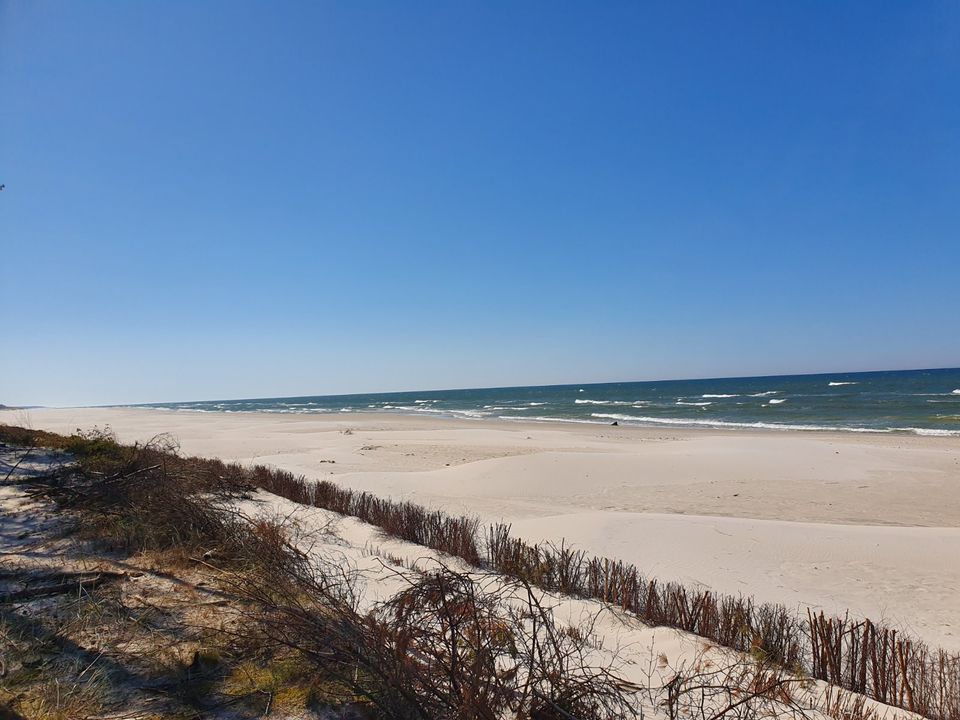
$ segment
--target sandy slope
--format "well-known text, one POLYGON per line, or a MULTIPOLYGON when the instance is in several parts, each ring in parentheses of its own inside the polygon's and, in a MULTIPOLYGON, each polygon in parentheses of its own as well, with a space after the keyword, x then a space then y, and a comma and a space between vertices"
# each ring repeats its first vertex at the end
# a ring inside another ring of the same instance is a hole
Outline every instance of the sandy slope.
MULTIPOLYGON (((323 564, 344 568, 356 578, 358 606, 363 612, 401 592, 417 579, 419 573, 434 570, 441 566, 460 572, 470 573, 484 592, 500 592, 513 586, 511 606, 523 612, 527 596, 501 576, 473 571, 464 563, 412 544, 385 536, 371 525, 322 510, 300 506, 266 492, 258 492, 254 498, 236 504, 243 517, 282 521, 293 543, 323 564)), ((637 697, 645 717, 667 718, 662 706, 665 696, 665 685, 679 673, 689 673, 693 667, 728 668, 743 660, 743 655, 709 643, 694 635, 673 629, 648 627, 630 616, 597 601, 576 599, 534 589, 532 594, 543 607, 548 609, 560 627, 588 629, 593 645, 585 657, 591 668, 610 667, 617 675, 643 689, 637 697)), ((820 710, 828 685, 816 681, 805 689, 793 685, 792 694, 810 720, 828 720, 820 710)), ((876 712, 879 720, 916 720, 921 717, 868 699, 865 707, 876 712)), ((776 703, 768 708, 771 718, 796 719, 796 712, 776 703)), ((706 698, 707 715, 719 709, 706 698)))
POLYGON ((699 582, 729 592, 744 592, 765 600, 851 610, 903 625, 931 642, 958 650, 960 643, 960 438, 814 433, 687 431, 578 425, 478 422, 372 414, 323 416, 199 413, 106 409, 0 412, 0 422, 28 421, 35 427, 59 431, 110 424, 123 440, 142 440, 162 431, 176 434, 185 452, 267 463, 376 492, 513 522, 517 532, 531 538, 566 539, 592 552, 630 560, 662 578, 699 582))
MULTIPOLYGON (((162 627, 149 622, 132 627, 125 612, 107 615, 87 610, 89 627, 72 620, 63 626, 61 618, 77 614, 72 597, 34 599, 18 606, 17 614, 58 629, 60 661, 71 647, 95 658, 92 664, 84 661, 68 678, 46 670, 60 688, 75 688, 94 662, 113 669, 111 684, 101 685, 93 702, 79 698, 65 708, 71 716, 86 716, 89 710, 122 707, 128 716, 167 715, 178 710, 178 694, 157 692, 164 685, 157 658, 188 659, 198 647, 196 631, 200 630, 206 647, 217 647, 215 627, 236 629, 243 617, 202 566, 178 563, 170 568, 150 554, 124 560, 63 534, 62 517, 47 500, 30 497, 24 485, 0 482, 0 556, 8 569, 15 568, 19 574, 3 578, 2 591, 20 591, 45 572, 113 573, 120 584, 112 603, 141 617, 162 611, 162 627)), ((471 575, 479 591, 499 597, 501 613, 511 608, 532 636, 532 626, 525 616, 531 598, 552 615, 559 628, 579 628, 587 639, 582 660, 591 672, 607 667, 636 688, 629 698, 640 706, 643 717, 665 718, 666 684, 676 682, 677 672, 687 677, 685 700, 694 716, 705 717, 744 697, 706 689, 702 697, 697 689, 714 684, 745 689, 751 675, 739 674, 754 665, 748 657, 680 631, 646 626, 634 617, 597 602, 526 589, 504 577, 470 568, 462 561, 382 534, 378 529, 356 519, 298 504, 262 491, 232 502, 240 517, 282 522, 287 538, 324 571, 349 580, 360 612, 367 612, 419 581, 423 572, 443 567, 471 575)), ((855 699, 820 682, 790 684, 791 708, 783 704, 782 695, 762 704, 762 715, 773 718, 821 720, 842 716, 842 712, 823 713, 833 697, 855 699)), ((67 459, 59 454, 29 455, 0 448, 0 466, 18 480, 49 471, 67 459)), ((877 712, 879 720, 916 720, 918 716, 866 699, 866 708, 877 712)), ((22 676, 15 692, 39 692, 36 676, 25 682, 22 676)), ((236 717, 221 704, 213 704, 208 715, 213 718, 236 717)))

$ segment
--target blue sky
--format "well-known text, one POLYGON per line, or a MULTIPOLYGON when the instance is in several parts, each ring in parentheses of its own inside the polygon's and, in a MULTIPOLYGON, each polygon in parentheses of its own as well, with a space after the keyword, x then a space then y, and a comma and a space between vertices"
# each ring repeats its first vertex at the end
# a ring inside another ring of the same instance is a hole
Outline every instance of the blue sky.
POLYGON ((652 3, 456 2, 0 2, 0 296, 5 342, 0 358, 0 403, 84 404, 960 365, 960 6, 953 2, 652 3))

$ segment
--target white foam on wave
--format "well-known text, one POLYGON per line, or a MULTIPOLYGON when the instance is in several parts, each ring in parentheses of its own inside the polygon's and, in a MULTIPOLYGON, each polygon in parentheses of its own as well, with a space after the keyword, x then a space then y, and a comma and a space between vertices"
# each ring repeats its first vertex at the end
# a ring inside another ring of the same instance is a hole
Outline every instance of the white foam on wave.
POLYGON ((937 436, 960 437, 960 430, 950 430, 926 428, 895 428, 895 430, 912 432, 915 434, 923 436, 937 436))
POLYGON ((832 381, 827 384, 832 387, 837 386, 854 385, 859 384, 858 382, 846 381, 840 381, 838 382, 832 381))
POLYGON ((711 405, 712 403, 708 401, 704 402, 689 402, 678 400, 676 402, 677 405, 690 406, 698 406, 702 407, 711 405))
MULTIPOLYGON (((638 425, 652 424, 682 426, 686 425, 706 427, 729 428, 750 428, 778 430, 825 431, 861 433, 880 433, 907 432, 919 435, 934 436, 960 436, 960 431, 906 427, 880 428, 865 428, 853 427, 759 422, 736 422, 702 419, 674 418, 664 418, 628 415, 613 413, 592 413, 591 417, 634 423, 638 425)), ((553 418, 541 418, 546 421, 553 418)))
POLYGON ((527 406, 531 407, 542 406, 549 404, 550 403, 544 402, 529 402, 528 401, 527 406))
POLYGON ((751 393, 750 397, 765 397, 779 393, 781 391, 775 390, 766 391, 752 394, 751 393))
POLYGON ((431 399, 419 399, 414 401, 415 404, 424 404, 437 402, 437 400, 431 399))
POLYGON ((575 404, 581 404, 604 405, 609 405, 613 401, 603 400, 582 399, 579 398, 574 400, 575 404))
POLYGON ((420 405, 407 406, 401 405, 383 405, 382 409, 406 411, 407 412, 430 413, 443 413, 444 411, 420 405))
MULTIPOLYGON (((451 413, 457 416, 465 418, 474 419, 488 418, 490 414, 471 410, 452 410, 451 413)), ((435 410, 433 412, 442 412, 444 411, 435 410)))
POLYGON ((312 408, 308 409, 304 408, 279 407, 277 408, 234 409, 213 410, 212 412, 248 413, 287 414, 327 414, 339 412, 352 412, 357 409, 351 407, 341 408, 312 408))
POLYGON ((380 409, 397 411, 404 413, 429 414, 473 419, 490 417, 490 413, 471 409, 443 409, 435 408, 423 405, 385 405, 380 409))
POLYGON ((704 394, 700 397, 705 398, 728 398, 739 397, 739 394, 704 394))
MULTIPOLYGON (((873 430, 854 428, 835 428, 826 426, 756 422, 735 422, 701 419, 675 418, 664 418, 644 416, 636 416, 611 413, 593 413, 592 417, 603 418, 642 424, 679 425, 690 425, 711 427, 753 428, 770 429, 807 430, 847 430, 855 432, 873 432, 873 430)), ((879 430, 876 432, 890 432, 890 430, 879 430)))
POLYGON ((960 395, 960 388, 956 389, 955 389, 949 394, 954 395, 960 395))
POLYGON ((768 402, 767 404, 770 405, 782 404, 782 403, 786 402, 786 399, 781 399, 771 398, 768 402))

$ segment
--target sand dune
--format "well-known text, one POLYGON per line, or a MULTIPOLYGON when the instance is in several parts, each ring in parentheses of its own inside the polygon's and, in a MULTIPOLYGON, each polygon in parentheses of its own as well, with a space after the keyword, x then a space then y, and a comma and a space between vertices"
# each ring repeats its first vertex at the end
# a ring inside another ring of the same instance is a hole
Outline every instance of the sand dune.
POLYGON ((531 539, 567 540, 592 552, 632 561, 658 577, 705 584, 722 591, 750 594, 761 600, 850 611, 901 625, 934 644, 960 649, 960 607, 956 602, 960 581, 960 439, 888 435, 845 435, 837 433, 733 432, 466 421, 368 414, 326 416, 198 413, 111 409, 0 411, 0 422, 28 421, 35 427, 64 432, 108 423, 123 440, 144 440, 159 432, 173 432, 185 452, 247 462, 262 462, 384 494, 513 523, 517 533, 531 539))

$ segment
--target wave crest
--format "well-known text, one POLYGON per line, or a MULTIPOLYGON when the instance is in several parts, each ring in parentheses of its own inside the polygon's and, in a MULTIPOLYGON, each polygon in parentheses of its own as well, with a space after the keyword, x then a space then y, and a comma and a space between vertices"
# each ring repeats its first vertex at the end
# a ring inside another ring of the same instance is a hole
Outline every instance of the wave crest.
MULTIPOLYGON (((749 428, 777 430, 824 431, 836 432, 873 433, 905 432, 925 436, 941 436, 960 437, 960 430, 948 430, 908 427, 868 428, 844 426, 837 427, 818 425, 757 422, 734 422, 703 419, 673 418, 661 418, 645 416, 636 416, 612 413, 594 413, 590 416, 600 419, 609 419, 641 425, 651 424, 681 426, 685 425, 722 428, 749 428)), ((553 418, 532 418, 532 419, 548 421, 553 418)))

